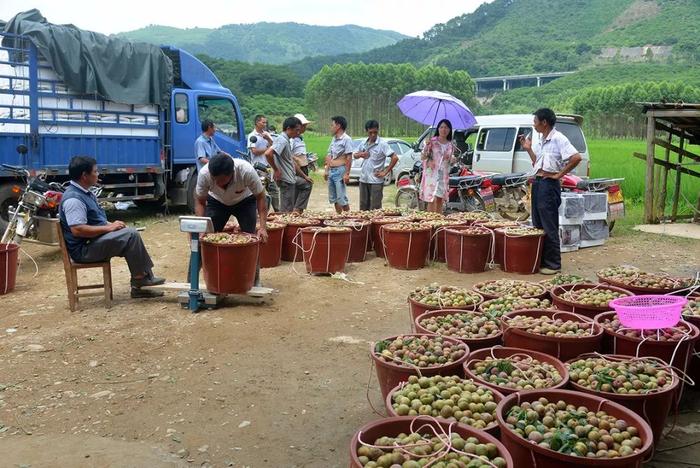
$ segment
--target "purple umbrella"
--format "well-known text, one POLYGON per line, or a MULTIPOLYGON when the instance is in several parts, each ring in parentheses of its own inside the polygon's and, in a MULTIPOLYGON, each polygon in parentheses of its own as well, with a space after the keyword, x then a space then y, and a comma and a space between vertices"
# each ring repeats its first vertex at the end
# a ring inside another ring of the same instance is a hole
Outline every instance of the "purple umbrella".
POLYGON ((460 100, 449 94, 437 91, 422 90, 405 95, 397 104, 400 109, 405 116, 423 124, 434 126, 442 119, 448 119, 451 123, 453 128, 458 129, 466 129, 470 128, 476 124, 476 120, 470 109, 460 100))

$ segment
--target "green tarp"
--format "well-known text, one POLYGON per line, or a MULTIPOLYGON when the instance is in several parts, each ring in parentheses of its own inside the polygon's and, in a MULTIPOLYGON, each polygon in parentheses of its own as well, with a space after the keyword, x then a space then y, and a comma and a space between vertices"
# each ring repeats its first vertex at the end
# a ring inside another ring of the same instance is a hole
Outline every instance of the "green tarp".
MULTIPOLYGON (((82 30, 72 25, 55 25, 48 22, 37 9, 18 14, 4 25, 4 32, 24 36, 36 46, 41 57, 48 62, 59 77, 71 91, 79 94, 96 95, 110 101, 128 104, 154 104, 168 106, 173 74, 171 61, 158 46, 144 43, 135 43, 97 33, 82 30)), ((20 47, 17 38, 3 36, 2 45, 6 47, 20 47)))

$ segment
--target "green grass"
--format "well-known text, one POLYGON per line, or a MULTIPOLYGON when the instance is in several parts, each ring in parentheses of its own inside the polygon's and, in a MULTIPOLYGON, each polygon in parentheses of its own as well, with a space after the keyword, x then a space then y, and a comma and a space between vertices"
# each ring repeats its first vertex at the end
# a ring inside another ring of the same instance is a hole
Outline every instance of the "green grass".
MULTIPOLYGON (((589 139, 588 142, 591 161, 591 177, 624 177, 623 187, 623 193, 628 200, 635 202, 641 202, 644 197, 646 166, 645 162, 632 156, 634 152, 646 153, 646 142, 638 140, 610 139, 589 139)), ((696 202, 700 188, 700 179, 683 174, 681 178, 681 186, 683 195, 690 201, 696 202)), ((670 201, 675 179, 675 171, 670 171, 668 188, 669 194, 666 199, 670 201)), ((691 145, 688 150, 696 154, 700 153, 700 147, 691 145)), ((656 153, 659 158, 664 158, 664 151, 657 147, 656 153)), ((691 166, 691 170, 695 167, 691 166)))

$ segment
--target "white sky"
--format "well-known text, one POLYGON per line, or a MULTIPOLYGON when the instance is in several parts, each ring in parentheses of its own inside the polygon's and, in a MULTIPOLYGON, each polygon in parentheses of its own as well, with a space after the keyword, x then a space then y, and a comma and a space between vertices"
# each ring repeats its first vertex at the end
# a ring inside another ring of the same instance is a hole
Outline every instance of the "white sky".
POLYGON ((333 26, 351 24, 380 29, 393 30, 409 36, 418 36, 437 23, 443 23, 456 16, 474 11, 479 5, 490 0, 346 0, 342 1, 324 0, 250 0, 246 1, 220 0, 207 0, 196 2, 183 2, 152 0, 121 0, 105 2, 98 0, 33 0, 0 0, 0 19, 7 21, 19 12, 37 7, 50 22, 58 24, 71 23, 83 29, 109 34, 137 29, 150 24, 156 24, 184 28, 200 27, 215 28, 225 24, 252 23, 263 21, 278 22, 290 21, 308 24, 333 26))

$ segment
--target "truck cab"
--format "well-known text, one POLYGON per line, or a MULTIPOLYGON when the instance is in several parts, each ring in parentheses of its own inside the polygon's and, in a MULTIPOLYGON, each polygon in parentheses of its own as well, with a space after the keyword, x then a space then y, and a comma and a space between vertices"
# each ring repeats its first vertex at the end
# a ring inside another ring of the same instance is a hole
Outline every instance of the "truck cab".
POLYGON ((171 115, 169 155, 168 159, 172 178, 168 191, 171 204, 194 206, 193 193, 196 181, 194 142, 202 134, 201 121, 208 119, 214 122, 216 129, 214 138, 219 147, 224 151, 235 157, 241 152, 246 152, 244 124, 238 101, 231 91, 221 85, 217 77, 198 59, 182 49, 163 46, 162 50, 172 60, 175 73, 170 109, 171 115))

